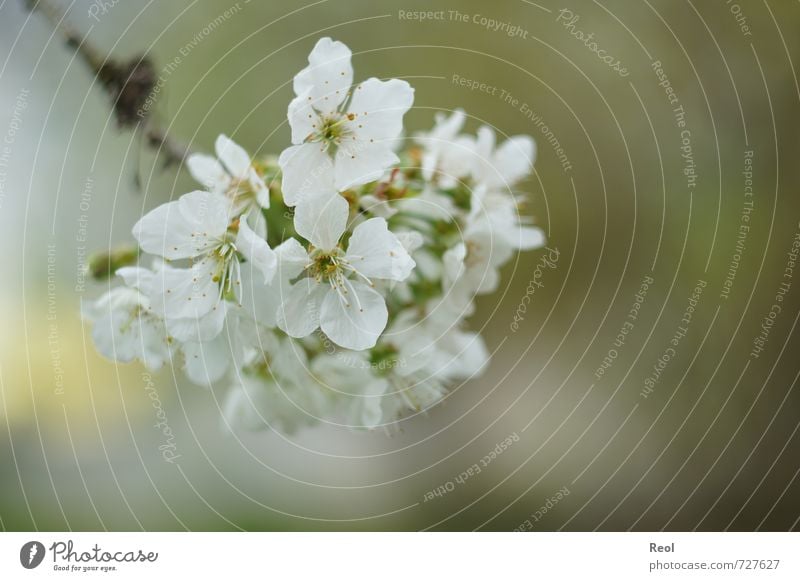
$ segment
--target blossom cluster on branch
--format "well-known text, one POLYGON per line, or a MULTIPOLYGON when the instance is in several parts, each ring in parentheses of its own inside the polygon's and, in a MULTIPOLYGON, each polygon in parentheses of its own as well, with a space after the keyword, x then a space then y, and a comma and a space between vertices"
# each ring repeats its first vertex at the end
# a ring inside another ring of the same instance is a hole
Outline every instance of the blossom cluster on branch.
POLYGON ((490 356, 480 335, 466 328, 475 297, 497 291, 500 267, 520 251, 543 246, 543 232, 519 216, 520 197, 513 188, 532 171, 536 146, 529 136, 514 136, 498 144, 493 129, 482 125, 474 136, 461 133, 467 116, 460 110, 437 115, 433 130, 403 139, 403 117, 413 104, 414 91, 405 80, 372 78, 354 84, 350 50, 341 42, 322 37, 309 55, 308 65, 294 77, 294 98, 287 108, 292 144, 277 157, 254 158, 224 134, 216 139, 215 155, 194 154, 186 161, 189 171, 202 187, 149 211, 132 228, 140 250, 137 263, 112 269, 120 281, 84 311, 93 322, 93 339, 100 353, 119 362, 140 361, 151 370, 176 362, 194 384, 230 383, 224 410, 228 425, 255 429, 265 427, 289 432, 320 421, 359 429, 386 426, 438 403, 454 384, 474 377, 484 369, 490 356))

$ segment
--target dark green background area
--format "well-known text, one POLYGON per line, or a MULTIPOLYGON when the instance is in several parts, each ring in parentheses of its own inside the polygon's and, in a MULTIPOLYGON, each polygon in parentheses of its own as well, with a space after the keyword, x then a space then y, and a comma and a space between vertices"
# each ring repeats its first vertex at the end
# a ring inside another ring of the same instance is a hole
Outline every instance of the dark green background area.
POLYGON ((218 419, 226 385, 210 391, 190 385, 169 368, 151 377, 181 458, 165 463, 147 381, 138 365, 117 366, 97 356, 79 316, 80 303, 101 294, 102 284, 75 291, 79 254, 130 240, 130 228, 141 212, 196 187, 187 174, 162 165, 137 134, 116 129, 107 96, 43 19, 9 0, 0 10, 0 133, 11 125, 24 88, 0 205, 0 230, 3 234, 0 354, 0 516, 3 529, 215 530, 510 529, 557 530, 784 530, 800 527, 800 409, 797 319, 800 308, 800 270, 796 271, 759 358, 750 353, 784 277, 788 252, 800 228, 798 193, 800 4, 773 0, 734 3, 689 1, 457 2, 322 1, 317 3, 123 2, 91 19, 89 1, 74 4, 66 19, 100 50, 122 59, 143 53, 153 59, 163 79, 154 114, 174 138, 206 152, 223 131, 257 155, 277 154, 289 143, 286 108, 292 96, 291 81, 319 37, 329 35, 350 45, 357 79, 403 77, 416 88, 414 108, 406 117, 407 137, 432 126, 434 113, 464 107, 470 132, 487 123, 502 135, 531 134, 539 146, 525 211, 547 232, 549 248, 559 251, 555 268, 540 267, 546 249, 521 254, 506 267, 500 293, 480 298, 471 326, 481 330, 494 357, 486 375, 456 388, 442 406, 402 424, 399 434, 353 433, 327 426, 288 438, 272 433, 226 435, 218 419), (684 111, 698 180, 688 188, 677 119, 652 64, 659 61, 684 111), (679 326, 699 279, 706 283, 688 327, 648 398, 641 393, 679 326), (580 17, 574 24, 630 72, 621 77, 557 20, 562 8, 580 17), (646 276, 654 280, 621 347, 614 344, 646 276), (461 483, 450 484, 513 433, 520 439, 461 483), (444 19, 421 22, 400 18, 400 11, 444 10, 444 19), (481 26, 481 16, 518 27, 514 37, 481 26), (751 150, 753 198, 745 198, 745 156, 751 150), (494 93, 468 90, 453 75, 498 88, 494 93), (733 259, 738 265, 728 298, 720 296, 733 259), (521 110, 523 102, 552 130, 550 137, 521 110), (617 356, 599 380, 595 374, 612 348, 617 356), (572 168, 565 171, 552 142, 557 140, 572 168), (63 394, 56 391, 55 360, 63 371, 63 394), (535 288, 525 313, 517 311, 529 288, 535 288), (425 494, 440 487, 453 489, 426 502, 425 494), (754 201, 748 223, 742 217, 746 200, 754 201), (48 282, 48 244, 55 264, 48 282), (81 215, 86 221, 86 242, 79 236, 81 215), (750 226, 738 251, 740 225, 750 226), (467 15, 467 22, 451 18, 450 9, 467 15), (570 494, 551 501, 564 486, 570 494))

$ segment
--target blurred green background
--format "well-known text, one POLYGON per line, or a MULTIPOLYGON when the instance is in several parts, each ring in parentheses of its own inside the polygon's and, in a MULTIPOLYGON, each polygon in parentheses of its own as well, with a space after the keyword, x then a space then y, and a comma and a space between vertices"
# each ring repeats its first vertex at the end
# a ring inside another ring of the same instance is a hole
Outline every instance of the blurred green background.
POLYGON ((162 165, 136 132, 116 129, 108 96, 45 20, 11 0, 0 5, 0 225, 4 250, 0 255, 0 524, 4 530, 237 530, 509 530, 521 527, 534 530, 785 530, 798 527, 800 512, 800 395, 796 386, 800 281, 786 277, 792 243, 799 231, 800 94, 795 66, 800 62, 800 4, 793 2, 604 1, 382 2, 331 0, 289 5, 277 2, 67 2, 67 22, 100 51, 123 60, 142 53, 153 59, 163 80, 154 115, 175 139, 207 152, 222 131, 256 154, 279 153, 290 137, 285 117, 293 77, 319 37, 329 35, 352 47, 357 80, 372 76, 405 78, 416 88, 415 106, 406 118, 407 135, 431 127, 434 113, 464 107, 471 132, 485 122, 504 135, 531 134, 540 150, 526 210, 545 230, 559 261, 545 272, 517 331, 510 326, 545 250, 521 254, 505 270, 502 292, 481 299, 472 326, 483 331, 494 360, 484 377, 457 387, 443 405, 405 423, 398 434, 356 433, 325 427, 288 437, 270 432, 231 435, 221 431, 219 410, 226 386, 207 390, 190 385, 170 368, 148 377, 140 365, 116 365, 96 355, 79 306, 103 292, 103 284, 79 284, 82 255, 130 240, 130 228, 141 213, 194 187, 186 173, 162 165), (699 280, 706 282, 689 324, 649 393, 645 386, 682 323, 699 280), (154 388, 173 432, 178 460, 165 463, 151 397, 154 388), (519 440, 464 482, 448 484, 510 436, 519 440), (645 279, 653 279, 622 345, 614 343, 645 279), (774 304, 781 307, 758 358, 750 353, 774 304), (471 91, 453 81, 455 75, 499 88, 493 92, 471 91), (624 77, 602 62, 587 41, 625 65, 624 77), (443 11, 439 19, 420 22, 406 16, 417 10, 443 11), (679 102, 671 105, 656 69, 661 67, 679 102), (688 140, 696 181, 687 178, 683 133, 688 140), (745 196, 747 152, 752 152, 752 197, 745 196), (450 491, 425 502, 425 493, 442 486, 450 491), (682 105, 686 127, 679 127, 674 108, 682 105), (613 364, 597 372, 614 348, 613 364))

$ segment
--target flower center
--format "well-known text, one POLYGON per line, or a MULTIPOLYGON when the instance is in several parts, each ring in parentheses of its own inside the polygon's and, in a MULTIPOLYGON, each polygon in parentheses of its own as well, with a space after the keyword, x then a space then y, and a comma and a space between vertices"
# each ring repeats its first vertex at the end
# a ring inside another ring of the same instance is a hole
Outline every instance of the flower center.
POLYGON ((466 255, 464 260, 464 264, 469 267, 474 267, 483 264, 486 260, 483 251, 483 249, 479 244, 472 240, 468 240, 465 245, 466 247, 466 255))
POLYGON ((351 307, 351 298, 355 301, 355 305, 359 310, 364 311, 354 290, 352 282, 348 279, 349 275, 353 274, 362 279, 371 286, 375 286, 373 282, 354 268, 344 256, 344 252, 338 247, 332 250, 314 249, 309 256, 311 261, 306 267, 308 272, 318 283, 327 282, 338 295, 346 307, 351 307))
POLYGON ((228 233, 218 247, 213 251, 207 255, 206 260, 214 260, 216 264, 211 273, 212 280, 219 284, 219 295, 218 300, 227 299, 239 303, 238 296, 240 283, 241 271, 239 261, 236 255, 236 248, 228 233))
POLYGON ((347 123, 355 119, 355 115, 352 113, 345 114, 335 114, 329 117, 321 118, 321 126, 318 128, 314 126, 318 131, 310 137, 310 141, 322 142, 326 149, 330 146, 337 146, 341 143, 342 139, 350 133, 347 123))
POLYGON ((317 249, 313 250, 310 256, 311 262, 308 267, 309 274, 319 282, 334 282, 343 277, 343 270, 345 262, 342 250, 337 248, 332 250, 327 250, 317 249))
POLYGON ((233 212, 239 214, 245 211, 249 206, 255 202, 256 198, 256 193, 247 179, 242 178, 240 179, 233 179, 225 193, 226 197, 233 201, 233 212))

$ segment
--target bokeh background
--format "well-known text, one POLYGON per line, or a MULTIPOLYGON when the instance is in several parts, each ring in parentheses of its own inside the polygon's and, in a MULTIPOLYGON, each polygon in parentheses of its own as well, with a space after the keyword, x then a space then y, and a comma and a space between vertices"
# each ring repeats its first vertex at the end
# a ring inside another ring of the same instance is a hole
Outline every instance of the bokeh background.
POLYGON ((305 3, 222 1, 57 2, 68 24, 101 54, 124 60, 145 53, 163 78, 154 116, 173 138, 208 152, 217 133, 226 132, 252 152, 277 154, 289 141, 285 116, 293 79, 318 37, 330 35, 353 48, 356 77, 405 77, 416 89, 415 106, 405 119, 408 135, 431 126, 434 113, 464 107, 470 115, 469 130, 488 123, 502 135, 531 134, 540 146, 526 211, 547 231, 550 249, 521 254, 505 271, 502 292, 481 299, 472 326, 483 331, 494 358, 485 376, 457 387, 442 406, 402 424, 399 433, 352 433, 327 426, 290 436, 272 432, 229 434, 221 429, 220 407, 227 385, 208 390, 189 385, 171 368, 149 376, 140 365, 116 365, 97 356, 79 307, 103 292, 103 284, 81 283, 80 269, 88 253, 130 240, 130 228, 141 213, 192 188, 191 178, 147 147, 140 132, 117 129, 107 93, 42 14, 28 12, 19 0, 0 1, 0 407, 0 526, 4 530, 512 530, 786 530, 800 527, 800 401, 797 321, 800 310, 800 267, 790 272, 792 243, 800 231, 800 89, 800 3, 793 1, 602 0, 481 2, 325 0, 305 3), (699 280, 705 284, 690 322, 650 393, 645 388, 681 323, 699 280), (173 430, 177 460, 165 462, 151 394, 155 392, 173 430), (571 30, 581 30, 626 68, 625 77, 602 62, 571 30), (474 476, 449 484, 510 436, 515 442, 474 476), (540 280, 517 331, 510 325, 533 278, 540 280), (774 304, 780 306, 760 354, 752 349, 774 304), (498 88, 494 95, 459 86, 454 74, 498 88), (443 19, 420 22, 404 17, 413 10, 442 10, 443 19), (613 344, 635 303, 639 314, 621 346, 613 344), (654 65, 659 61, 679 102, 671 105, 654 65), (559 254, 554 268, 535 269, 552 250, 559 254), (687 136, 696 179, 687 178, 687 136), (482 24, 482 16, 508 25, 495 31, 482 24), (426 502, 426 493, 443 486, 449 491, 426 502), (674 107, 683 106, 685 128, 679 128, 674 107), (562 8, 579 17, 569 29, 562 8), (613 348, 613 363, 597 373, 613 348))

